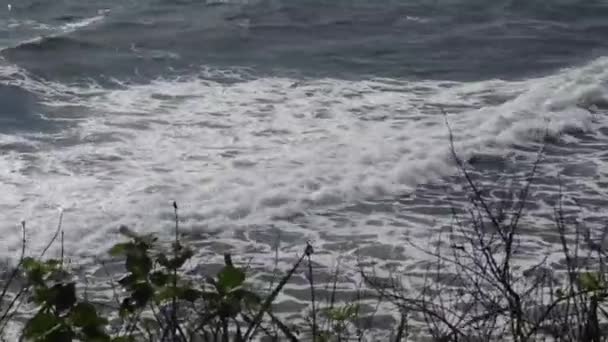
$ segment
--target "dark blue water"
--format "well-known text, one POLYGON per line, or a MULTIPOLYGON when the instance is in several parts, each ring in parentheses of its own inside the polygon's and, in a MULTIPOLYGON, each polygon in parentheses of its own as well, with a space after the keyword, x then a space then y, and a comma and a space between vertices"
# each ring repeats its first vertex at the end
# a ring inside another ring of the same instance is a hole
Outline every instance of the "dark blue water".
POLYGON ((35 75, 55 80, 76 81, 87 78, 100 79, 118 78, 139 81, 164 75, 187 73, 203 65, 252 68, 259 73, 357 78, 364 76, 403 77, 418 79, 475 80, 494 78, 514 79, 542 73, 583 62, 607 52, 608 20, 608 1, 479 1, 475 0, 379 1, 270 1, 115 1, 40 1, 24 0, 13 3, 11 13, 3 12, 0 40, 10 47, 1 52, 8 63, 14 63, 35 75), (58 27, 96 16, 103 10, 108 10, 103 21, 66 34, 27 44, 21 41, 45 33, 28 28, 27 21, 49 26, 48 34, 58 27), (17 27, 6 27, 7 20, 21 22, 17 27))
MULTIPOLYGON (((93 80, 111 87, 113 81, 144 82, 160 77, 186 75, 196 72, 202 67, 247 68, 254 74, 357 79, 373 76, 397 78, 449 80, 517 79, 539 75, 608 54, 608 1, 479 1, 475 0, 381 1, 282 1, 278 0, 236 1, 75 1, 4 1, 0 21, 0 42, 2 62, 15 65, 28 72, 30 76, 58 82, 85 82, 93 80), (87 25, 86 20, 100 16, 104 18, 87 25)), ((35 94, 25 94, 24 90, 1 87, 3 131, 34 125, 32 113, 36 111, 35 94)))

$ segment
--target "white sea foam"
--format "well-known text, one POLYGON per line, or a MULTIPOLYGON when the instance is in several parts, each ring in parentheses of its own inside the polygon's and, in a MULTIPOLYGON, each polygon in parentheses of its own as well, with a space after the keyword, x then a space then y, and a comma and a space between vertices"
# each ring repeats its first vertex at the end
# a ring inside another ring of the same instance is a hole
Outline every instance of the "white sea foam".
POLYGON ((63 33, 68 33, 73 32, 79 29, 87 27, 100 22, 106 17, 108 11, 102 9, 97 16, 86 18, 65 24, 60 27, 60 31, 63 33))
MULTIPOLYGON (((518 81, 493 80, 469 83, 380 79, 353 81, 330 79, 302 80, 270 77, 224 84, 195 77, 173 80, 157 80, 144 85, 133 85, 114 90, 69 87, 24 79, 20 86, 42 94, 48 105, 62 106, 68 103, 87 108, 86 120, 46 140, 58 143, 42 144, 39 136, 30 138, 36 146, 35 152, 0 154, 2 224, 27 219, 35 237, 32 248, 40 247, 53 233, 57 207, 65 208, 64 223, 68 247, 75 253, 88 253, 113 241, 112 231, 122 223, 133 224, 136 229, 161 230, 158 218, 170 214, 169 202, 176 199, 181 206, 186 228, 197 230, 219 227, 269 223, 272 217, 283 217, 318 209, 346 205, 357 200, 385 198, 408 192, 413 186, 453 172, 448 153, 447 132, 439 106, 447 109, 459 152, 465 156, 477 152, 505 154, 512 143, 533 143, 547 130, 555 136, 572 129, 590 132, 607 125, 605 115, 599 118, 579 106, 608 101, 608 58, 601 58, 582 67, 564 70, 547 77, 518 81), (72 94, 69 99, 53 100, 56 93, 72 94)), ((3 245, 13 248, 20 236, 3 240, 3 245)))
POLYGON ((53 25, 48 23, 44 23, 31 20, 22 20, 10 19, 8 22, 8 28, 17 32, 17 36, 12 39, 19 39, 18 42, 12 45, 8 43, 8 46, 1 46, 0 51, 9 48, 13 48, 25 44, 31 44, 39 42, 45 38, 52 37, 56 37, 72 33, 84 28, 94 25, 103 21, 108 14, 110 10, 100 10, 96 16, 85 18, 60 25, 53 25), (21 36, 25 34, 25 38, 21 36))

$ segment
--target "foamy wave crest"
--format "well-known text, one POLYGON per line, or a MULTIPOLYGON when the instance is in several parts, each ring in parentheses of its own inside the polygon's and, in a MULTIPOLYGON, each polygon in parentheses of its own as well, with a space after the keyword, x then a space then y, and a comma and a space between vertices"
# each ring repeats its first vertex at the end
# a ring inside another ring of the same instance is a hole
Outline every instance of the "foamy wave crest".
MULTIPOLYGON (((86 120, 73 129, 67 129, 59 140, 70 142, 24 154, 0 155, 0 169, 13 169, 2 174, 3 184, 14 186, 10 198, 3 197, 3 208, 13 208, 3 211, 3 220, 24 216, 42 228, 57 207, 65 208, 66 236, 78 237, 71 247, 81 252, 91 244, 111 244, 107 233, 123 222, 144 229, 160 229, 157 219, 170 214, 169 201, 178 199, 184 212, 185 226, 195 230, 205 226, 264 224, 277 217, 306 214, 309 210, 346 205, 356 200, 386 198, 406 192, 418 184, 454 172, 449 156, 446 126, 439 107, 445 108, 455 137, 458 151, 465 156, 478 152, 505 155, 513 144, 534 144, 547 130, 557 137, 575 129, 591 132, 599 127, 607 127, 606 115, 592 114, 607 103, 608 58, 602 58, 582 67, 565 70, 547 77, 518 81, 494 80, 470 83, 381 79, 353 81, 331 79, 303 80, 268 77, 226 84, 195 77, 176 80, 159 80, 143 85, 125 86, 117 90, 69 89, 75 96, 72 103, 90 111, 86 120)), ((40 242, 53 233, 51 229, 41 229, 40 242)))
POLYGON ((0 47, 0 51, 7 49, 13 49, 23 45, 36 44, 48 38, 54 38, 66 35, 101 22, 103 21, 109 12, 108 10, 100 10, 96 16, 81 19, 59 25, 54 25, 46 23, 40 23, 35 21, 29 20, 18 21, 13 19, 9 21, 9 28, 16 29, 20 29, 24 32, 30 33, 14 45, 4 46, 0 47))
POLYGON ((0 56, 0 84, 2 85, 18 87, 34 94, 42 100, 48 106, 57 107, 73 105, 80 102, 79 98, 83 96, 87 96, 91 94, 97 94, 101 92, 101 88, 90 82, 86 87, 76 88, 70 85, 48 81, 44 79, 33 76, 25 70, 13 64, 7 63, 0 56))
POLYGON ((86 18, 72 22, 64 24, 60 28, 63 33, 68 33, 73 32, 79 29, 87 27, 100 22, 105 18, 109 10, 99 10, 97 16, 86 18))

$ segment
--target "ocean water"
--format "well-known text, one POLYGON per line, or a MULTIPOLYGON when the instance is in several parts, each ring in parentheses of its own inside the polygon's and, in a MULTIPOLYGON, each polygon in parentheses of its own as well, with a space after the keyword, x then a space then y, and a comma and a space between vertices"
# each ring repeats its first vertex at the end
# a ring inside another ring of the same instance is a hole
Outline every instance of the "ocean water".
POLYGON ((199 247, 199 255, 230 251, 271 261, 278 240, 283 253, 296 253, 310 240, 320 252, 319 263, 363 256, 386 262, 413 262, 405 240, 427 241, 449 221, 452 207, 466 202, 449 152, 448 133, 442 109, 446 111, 458 151, 480 182, 490 182, 496 195, 518 187, 549 133, 530 207, 531 212, 527 258, 535 260, 534 251, 550 250, 556 236, 549 226, 552 207, 563 193, 566 207, 580 212, 591 228, 602 224, 608 196, 608 0, 505 1, 457 0, 249 0, 53 0, 1 0, 0 23, 0 252, 10 258, 20 247, 19 222, 26 220, 30 251, 40 250, 54 234, 59 216, 63 215, 66 251, 70 256, 99 257, 117 239, 121 223, 143 232, 170 234, 173 220, 171 201, 178 201, 183 232, 199 247))

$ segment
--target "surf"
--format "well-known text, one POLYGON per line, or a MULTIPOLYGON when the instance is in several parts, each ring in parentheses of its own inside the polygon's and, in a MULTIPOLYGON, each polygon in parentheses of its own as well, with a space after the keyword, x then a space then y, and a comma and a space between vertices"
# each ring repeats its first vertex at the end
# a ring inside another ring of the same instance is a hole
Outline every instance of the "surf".
MULTIPOLYGON (((346 207, 359 201, 388 199, 410 193, 420 184, 437 181, 454 173, 443 109, 453 131, 457 150, 464 159, 486 154, 509 160, 515 156, 531 157, 536 149, 520 149, 516 146, 539 146, 546 132, 557 138, 575 142, 579 139, 572 132, 594 132, 608 126, 605 114, 595 114, 588 109, 595 105, 599 111, 607 98, 608 58, 602 57, 582 66, 564 69, 551 75, 517 81, 491 80, 476 82, 432 81, 409 81, 405 79, 372 79, 357 81, 334 79, 301 79, 277 77, 243 77, 227 83, 213 79, 213 74, 230 75, 227 71, 209 69, 200 75, 175 79, 159 79, 143 84, 124 84, 117 89, 26 82, 21 85, 33 92, 45 93, 42 104, 56 107, 76 105, 88 114, 79 117, 75 127, 61 131, 61 138, 23 160, 23 170, 35 170, 40 183, 31 186, 19 170, 5 177, 24 194, 7 200, 24 203, 30 209, 6 212, 6 219, 23 216, 39 224, 52 215, 52 207, 64 207, 66 223, 80 227, 94 221, 98 228, 87 232, 87 240, 94 245, 101 244, 112 229, 122 223, 146 226, 167 214, 166 198, 177 198, 184 204, 186 227, 195 231, 201 224, 210 227, 262 224, 308 213, 346 207), (53 94, 70 94, 70 102, 55 98, 53 94)), ((0 165, 6 168, 24 155, 14 154, 9 158, 0 156, 0 165)))

